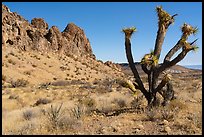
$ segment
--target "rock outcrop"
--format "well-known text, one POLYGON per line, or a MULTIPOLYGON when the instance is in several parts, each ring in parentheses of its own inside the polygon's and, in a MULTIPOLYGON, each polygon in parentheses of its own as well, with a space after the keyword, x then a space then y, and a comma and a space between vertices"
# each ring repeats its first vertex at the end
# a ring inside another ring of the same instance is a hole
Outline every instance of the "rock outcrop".
POLYGON ((104 64, 110 67, 115 70, 120 71, 121 71, 122 68, 121 67, 119 64, 116 64, 111 61, 106 61, 104 64))
POLYGON ((77 26, 75 24, 71 23, 67 25, 63 32, 60 32, 58 28, 56 26, 52 26, 49 30, 49 27, 47 23, 41 18, 36 18, 32 19, 31 23, 30 23, 21 16, 14 12, 10 12, 9 8, 2 4, 2 47, 5 46, 12 46, 16 47, 21 50, 25 51, 30 50, 34 50, 42 52, 55 52, 60 54, 64 54, 68 56, 78 56, 76 57, 88 56, 95 59, 95 55, 93 54, 92 49, 90 43, 83 30, 77 26))

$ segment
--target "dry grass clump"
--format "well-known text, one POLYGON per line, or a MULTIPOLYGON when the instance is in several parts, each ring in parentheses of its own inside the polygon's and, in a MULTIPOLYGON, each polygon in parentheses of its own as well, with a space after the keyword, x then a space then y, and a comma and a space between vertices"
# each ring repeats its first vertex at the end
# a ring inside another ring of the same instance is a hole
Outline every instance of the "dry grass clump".
POLYGON ((146 117, 147 115, 147 120, 150 121, 154 122, 154 120, 155 122, 157 118, 158 120, 158 112, 157 108, 147 108, 145 111, 146 117))
POLYGON ((84 113, 88 115, 90 115, 95 109, 96 111, 96 104, 97 106, 95 99, 88 97, 85 98, 81 100, 79 100, 79 105, 80 103, 83 107, 84 105, 84 113))
POLYGON ((187 105, 183 103, 179 100, 177 99, 175 99, 171 101, 168 107, 170 108, 168 109, 175 110, 176 109, 181 110, 185 110, 189 107, 187 105))
POLYGON ((50 100, 46 98, 40 98, 40 100, 39 98, 33 106, 37 106, 41 104, 46 104, 51 103, 51 100, 50 100))
POLYGON ((113 103, 117 104, 119 107, 119 108, 123 108, 127 106, 126 100, 125 100, 122 98, 115 98, 113 101, 113 103))
POLYGON ((28 109, 29 110, 25 110, 23 113, 23 119, 27 120, 31 120, 32 117, 33 119, 34 115, 34 114, 32 110, 28 109))
POLYGON ((85 113, 84 114, 85 111, 83 106, 78 104, 77 106, 72 109, 71 110, 71 116, 77 119, 80 119, 85 113))
POLYGON ((202 114, 190 114, 188 117, 188 119, 192 121, 191 123, 197 128, 202 129, 202 114))
POLYGON ((55 106, 51 105, 49 109, 45 112, 45 114, 47 117, 49 123, 52 129, 54 129, 58 128, 60 124, 59 123, 61 122, 59 122, 62 117, 63 117, 64 113, 63 109, 62 111, 62 106, 64 104, 62 104, 58 106, 55 106))
POLYGON ((28 80, 26 80, 22 78, 21 79, 17 79, 16 81, 11 80, 11 82, 10 83, 12 88, 21 87, 25 87, 29 84, 28 80))
POLYGON ((15 129, 10 129, 9 132, 8 130, 6 135, 30 135, 34 134, 33 131, 35 128, 34 124, 32 123, 24 123, 26 124, 17 125, 19 126, 15 129))
POLYGON ((159 110, 160 116, 161 114, 161 119, 170 121, 174 120, 177 116, 179 111, 179 108, 177 107, 173 109, 172 108, 171 106, 167 106, 165 107, 161 107, 159 110))
POLYGON ((114 90, 112 89, 114 84, 116 84, 116 79, 112 79, 106 78, 107 79, 99 80, 94 80, 93 83, 94 85, 98 85, 96 90, 98 91, 96 92, 104 93, 111 92, 114 90))
POLYGON ((142 105, 142 96, 138 97, 134 97, 134 98, 131 102, 130 104, 132 108, 136 109, 140 109, 142 105))

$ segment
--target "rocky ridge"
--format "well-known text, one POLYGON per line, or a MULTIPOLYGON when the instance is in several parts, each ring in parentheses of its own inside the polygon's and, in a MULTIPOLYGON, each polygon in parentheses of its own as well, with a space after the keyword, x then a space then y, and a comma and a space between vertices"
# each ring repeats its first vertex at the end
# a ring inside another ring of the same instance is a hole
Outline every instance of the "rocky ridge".
POLYGON ((48 27, 50 26, 41 18, 36 18, 32 19, 30 23, 21 16, 15 12, 11 12, 8 7, 2 4, 2 76, 7 78, 3 82, 3 87, 7 83, 21 79, 28 81, 30 84, 34 85, 47 82, 67 80, 70 81, 72 80, 87 81, 91 82, 98 79, 114 78, 122 76, 121 67, 118 65, 110 61, 104 62, 96 59, 95 55, 93 53, 89 40, 86 36, 84 30, 77 26, 73 23, 69 23, 62 32, 55 26, 48 27))
POLYGON ((16 47, 21 50, 24 51, 34 50, 42 52, 49 52, 49 51, 61 54, 64 54, 68 56, 75 56, 79 57, 84 56, 88 56, 95 59, 95 55, 93 54, 91 46, 89 40, 86 36, 84 32, 84 30, 77 26, 73 23, 68 24, 64 30, 63 32, 60 32, 58 28, 55 26, 50 27, 50 29, 47 28, 49 28, 48 23, 45 22, 44 19, 40 18, 36 18, 32 19, 30 23, 21 16, 15 12, 10 12, 9 8, 2 4, 2 46, 12 46, 16 47))

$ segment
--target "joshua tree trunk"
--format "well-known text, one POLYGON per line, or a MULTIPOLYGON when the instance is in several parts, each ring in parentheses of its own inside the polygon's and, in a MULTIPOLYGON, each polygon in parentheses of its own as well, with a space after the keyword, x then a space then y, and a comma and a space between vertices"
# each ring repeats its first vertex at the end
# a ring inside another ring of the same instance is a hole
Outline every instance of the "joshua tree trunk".
POLYGON ((157 105, 157 93, 161 94, 163 98, 163 103, 161 104, 166 105, 169 101, 174 98, 174 92, 170 74, 165 73, 161 81, 159 83, 159 77, 162 73, 162 72, 178 63, 180 61, 186 56, 189 51, 197 49, 197 48, 194 44, 197 39, 191 43, 187 42, 188 36, 189 36, 196 33, 198 29, 184 23, 182 27, 181 28, 182 32, 182 36, 181 37, 175 46, 169 51, 165 57, 163 62, 159 65, 158 63, 162 48, 165 36, 169 26, 174 22, 174 17, 178 14, 176 14, 172 16, 162 9, 162 7, 157 7, 158 18, 158 30, 155 45, 154 51, 148 54, 145 54, 140 63, 143 71, 147 74, 149 87, 147 91, 146 89, 135 66, 134 61, 131 50, 131 41, 130 41, 132 34, 136 31, 135 27, 131 28, 123 29, 123 31, 125 34, 125 44, 126 56, 130 67, 135 79, 135 83, 134 84, 135 88, 140 90, 143 94, 147 100, 148 104, 148 106, 153 106, 157 105), (182 49, 181 53, 177 55, 174 59, 171 60, 172 57, 181 47, 182 49), (164 86, 167 86, 166 90, 163 89, 164 86))

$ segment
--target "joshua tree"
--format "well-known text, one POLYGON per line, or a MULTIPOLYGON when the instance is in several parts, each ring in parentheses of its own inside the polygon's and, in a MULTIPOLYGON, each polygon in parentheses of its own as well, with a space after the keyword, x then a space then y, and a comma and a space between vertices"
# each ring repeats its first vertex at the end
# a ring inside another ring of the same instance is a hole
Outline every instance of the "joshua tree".
POLYGON ((165 11, 163 10, 161 6, 157 6, 156 9, 158 16, 158 29, 157 34, 154 51, 150 51, 152 52, 148 54, 145 54, 140 63, 143 71, 147 74, 149 87, 148 90, 145 87, 135 66, 131 50, 131 44, 130 40, 132 35, 136 30, 136 27, 122 29, 125 34, 125 47, 127 59, 129 63, 129 65, 133 73, 135 80, 134 84, 135 88, 140 90, 143 94, 147 100, 148 104, 148 106, 152 106, 156 105, 157 99, 156 94, 157 96, 157 93, 161 94, 164 99, 163 105, 166 105, 174 96, 174 92, 173 87, 171 81, 171 75, 166 73, 163 77, 161 81, 159 81, 159 77, 161 73, 162 74, 164 70, 173 66, 182 60, 186 56, 188 52, 192 50, 196 50, 198 47, 194 44, 197 40, 197 39, 191 43, 187 42, 188 37, 192 34, 197 34, 195 33, 199 30, 198 29, 197 27, 192 27, 192 26, 185 23, 181 26, 182 35, 181 37, 176 44, 166 55, 163 61, 163 63, 159 64, 158 63, 160 56, 164 39, 169 26, 173 23, 175 19, 173 18, 178 15, 176 14, 172 16, 165 11), (175 58, 171 59, 172 57, 179 49, 183 49, 181 51, 175 58), (163 86, 166 86, 166 90, 164 90, 163 86))

